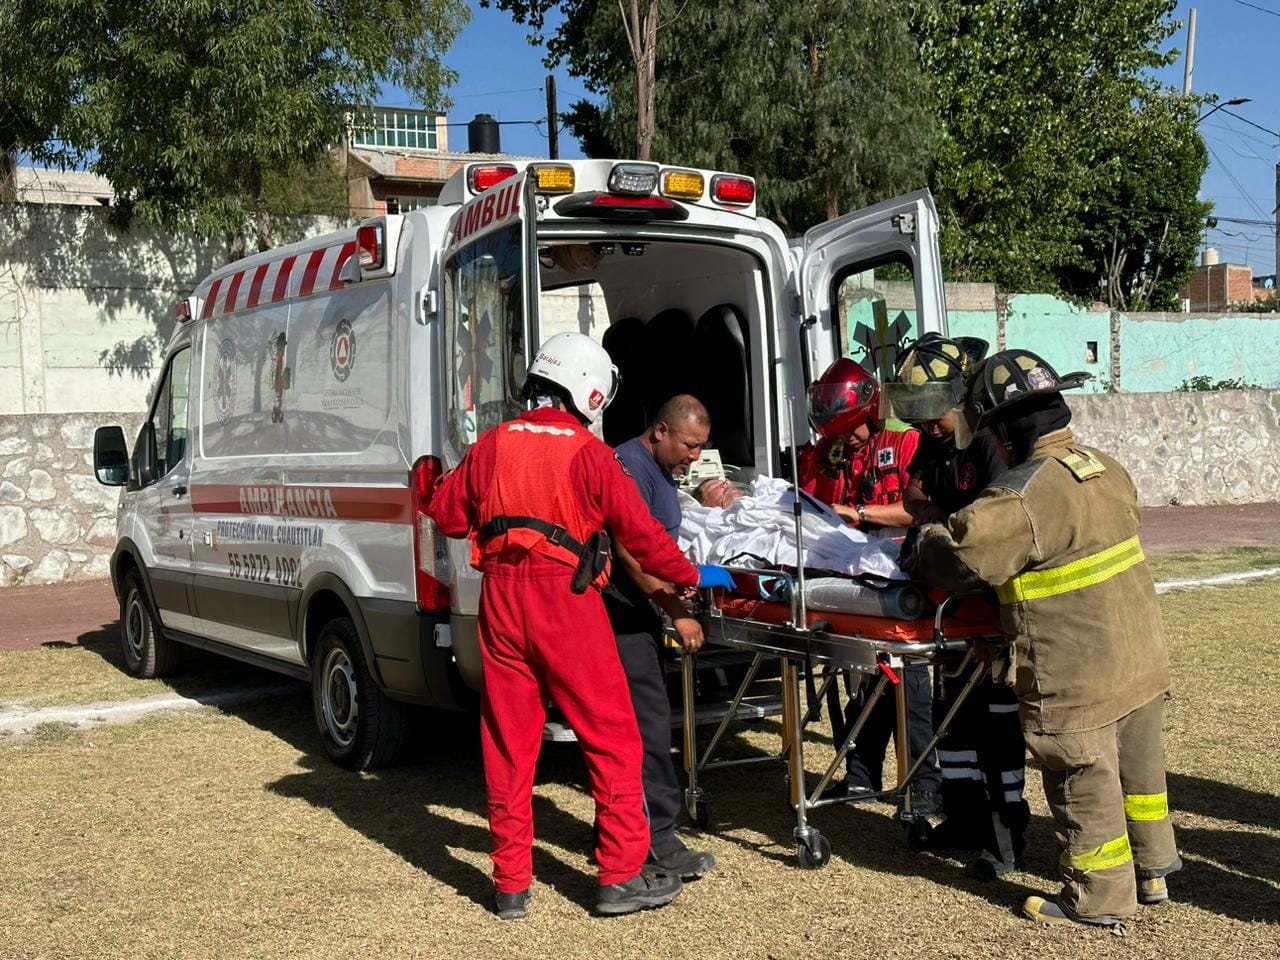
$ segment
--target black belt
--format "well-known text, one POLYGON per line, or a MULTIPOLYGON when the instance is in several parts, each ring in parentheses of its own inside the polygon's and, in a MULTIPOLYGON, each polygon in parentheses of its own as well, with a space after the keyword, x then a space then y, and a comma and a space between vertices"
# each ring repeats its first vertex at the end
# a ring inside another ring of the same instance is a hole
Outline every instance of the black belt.
POLYGON ((531 529, 543 535, 551 543, 563 547, 580 556, 585 549, 585 545, 574 538, 566 528, 537 517, 507 516, 500 516, 493 519, 478 531, 481 542, 506 533, 513 529, 531 529))

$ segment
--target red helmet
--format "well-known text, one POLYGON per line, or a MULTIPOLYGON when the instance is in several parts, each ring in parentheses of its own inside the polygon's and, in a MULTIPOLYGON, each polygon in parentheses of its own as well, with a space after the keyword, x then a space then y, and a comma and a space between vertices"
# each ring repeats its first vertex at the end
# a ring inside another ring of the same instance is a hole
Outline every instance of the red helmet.
POLYGON ((841 358, 831 365, 808 390, 809 422, 821 437, 831 440, 849 436, 859 427, 876 416, 879 406, 879 385, 875 377, 850 358, 841 358))

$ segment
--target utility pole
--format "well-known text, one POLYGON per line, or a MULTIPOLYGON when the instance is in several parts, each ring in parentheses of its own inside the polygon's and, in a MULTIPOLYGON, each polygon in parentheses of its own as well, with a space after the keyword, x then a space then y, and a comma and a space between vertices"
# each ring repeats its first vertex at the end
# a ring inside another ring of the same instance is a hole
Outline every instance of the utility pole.
POLYGON ((1275 209, 1273 213, 1273 218, 1275 222, 1275 253, 1276 261, 1273 267, 1273 274, 1276 278, 1273 288, 1273 293, 1277 301, 1277 309, 1280 310, 1280 160, 1275 165, 1275 209))
POLYGON ((1190 95, 1192 89, 1194 62, 1195 32, 1196 26, 1196 8, 1192 7, 1189 14, 1187 47, 1185 58, 1183 97, 1190 95))
POLYGON ((547 75, 546 82, 547 116, 548 132, 548 155, 550 159, 558 159, 559 155, 558 148, 558 122, 556 84, 554 75, 547 75))

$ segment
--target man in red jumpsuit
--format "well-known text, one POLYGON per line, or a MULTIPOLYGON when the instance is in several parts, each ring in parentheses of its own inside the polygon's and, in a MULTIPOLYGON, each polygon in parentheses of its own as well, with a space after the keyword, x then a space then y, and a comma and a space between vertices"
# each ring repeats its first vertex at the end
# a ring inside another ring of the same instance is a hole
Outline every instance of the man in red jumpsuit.
POLYGON ((599 911, 609 915, 665 905, 681 893, 681 879, 644 866, 651 843, 642 792, 642 747, 628 686, 598 588, 608 581, 606 526, 647 572, 681 587, 724 585, 729 575, 721 568, 694 568, 649 511, 611 449, 584 428, 598 418, 616 390, 617 373, 603 347, 577 333, 550 337, 531 364, 525 390, 535 408, 483 434, 434 493, 429 514, 447 536, 473 538, 473 561, 483 573, 478 627, 484 668, 481 717, 498 916, 511 920, 525 915, 532 875, 532 788, 548 700, 554 700, 573 727, 586 758, 598 823, 599 911))
MULTIPOLYGON (((921 439, 918 430, 888 431, 878 419, 880 392, 877 380, 852 359, 840 358, 808 389, 809 419, 819 439, 798 451, 799 484, 805 491, 829 504, 851 524, 883 534, 915 523, 903 502, 911 478, 910 469, 921 439)), ((897 724, 892 697, 881 697, 848 757, 847 777, 843 788, 848 795, 868 794, 882 790, 882 767, 889 739, 897 724)), ((912 763, 933 737, 931 685, 927 666, 914 666, 903 669, 912 763)), ((923 764, 911 789, 913 813, 930 816, 941 811, 941 774, 932 754, 923 764)), ((861 710, 872 686, 864 683, 847 707, 846 723, 852 724, 861 710)))

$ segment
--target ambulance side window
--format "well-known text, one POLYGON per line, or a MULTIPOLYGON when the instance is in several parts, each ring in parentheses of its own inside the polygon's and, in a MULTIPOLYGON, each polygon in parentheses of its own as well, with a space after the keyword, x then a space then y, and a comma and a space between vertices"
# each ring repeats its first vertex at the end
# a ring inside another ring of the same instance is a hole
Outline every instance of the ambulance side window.
POLYGON ((184 348, 172 356, 159 389, 151 420, 153 426, 155 474, 157 480, 183 461, 188 440, 188 420, 191 354, 190 348, 184 348))
POLYGON ((514 224, 478 240, 449 259, 445 266, 444 289, 449 389, 448 431, 454 447, 464 453, 485 430, 519 414, 522 408, 521 391, 527 364, 523 312, 521 225, 514 224))

